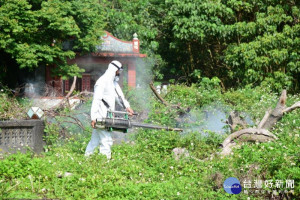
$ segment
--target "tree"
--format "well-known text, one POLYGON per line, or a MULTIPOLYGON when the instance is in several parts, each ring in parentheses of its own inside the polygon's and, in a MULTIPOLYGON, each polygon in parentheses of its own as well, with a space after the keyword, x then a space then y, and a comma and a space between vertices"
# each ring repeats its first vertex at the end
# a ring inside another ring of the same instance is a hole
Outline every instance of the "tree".
POLYGON ((161 28, 162 23, 161 22, 165 13, 164 2, 156 0, 144 0, 130 1, 114 0, 101 3, 106 10, 107 14, 107 19, 106 17, 107 24, 104 29, 108 31, 118 38, 126 40, 132 40, 133 33, 137 33, 139 38, 142 52, 147 54, 146 62, 143 64, 148 65, 143 67, 143 70, 149 69, 151 66, 153 74, 156 79, 162 79, 161 68, 164 66, 160 54, 156 53, 160 47, 159 41, 160 35, 164 34, 162 27, 161 28))
POLYGON ((205 76, 210 77, 216 76, 222 79, 225 70, 220 59, 226 46, 228 28, 227 24, 234 22, 234 12, 220 1, 214 1, 208 0, 204 1, 196 0, 198 1, 185 0, 181 1, 175 0, 167 1, 167 6, 168 10, 167 15, 163 23, 170 29, 168 35, 161 40, 165 41, 169 41, 169 46, 161 51, 164 59, 172 61, 168 64, 174 69, 170 71, 183 77, 189 83, 199 80, 200 73, 205 76))
POLYGON ((137 32, 141 41, 142 48, 154 58, 158 58, 155 63, 154 69, 167 78, 173 78, 190 83, 199 81, 201 76, 212 77, 217 76, 221 81, 222 87, 238 87, 250 84, 254 86, 263 85, 271 86, 273 90, 281 91, 282 87, 296 91, 299 87, 300 70, 299 63, 299 7, 295 1, 266 1, 262 0, 254 1, 233 0, 229 1, 217 0, 172 0, 164 1, 150 0, 126 1, 114 0, 107 3, 108 21, 106 28, 119 38, 130 40, 132 32, 137 32))
POLYGON ((299 78, 299 8, 294 1, 244 1, 238 0, 226 1, 214 0, 197 1, 185 0, 181 1, 175 0, 171 0, 167 2, 168 11, 167 16, 164 21, 166 27, 171 27, 170 33, 164 40, 170 43, 169 47, 162 49, 161 54, 164 59, 169 61, 169 64, 175 68, 174 72, 178 73, 179 68, 187 80, 193 81, 193 75, 198 74, 199 70, 204 76, 210 77, 215 76, 219 77, 225 86, 242 86, 248 84, 258 85, 263 84, 271 85, 274 89, 279 90, 283 87, 292 88, 299 88, 298 82, 299 78))
POLYGON ((230 71, 229 76, 231 80, 235 79, 239 85, 251 84, 255 85, 264 84, 279 92, 283 87, 289 89, 294 88, 299 90, 300 60, 299 50, 300 42, 299 9, 293 1, 289 3, 278 3, 274 1, 274 3, 258 5, 253 3, 252 10, 254 19, 250 21, 245 21, 236 23, 232 26, 234 34, 238 41, 228 45, 225 54, 225 64, 229 67, 230 71))
POLYGON ((103 13, 104 11, 97 0, 50 0, 46 1, 38 0, 0 0, 0 69, 2 77, 0 79, 10 70, 17 67, 22 68, 33 69, 41 65, 56 65, 55 74, 65 78, 71 76, 79 75, 83 70, 76 65, 67 65, 67 58, 75 58, 75 52, 86 53, 94 50, 96 44, 99 44, 99 39, 102 33, 104 24, 103 13), (71 42, 73 48, 69 49, 65 48, 65 41, 71 42))

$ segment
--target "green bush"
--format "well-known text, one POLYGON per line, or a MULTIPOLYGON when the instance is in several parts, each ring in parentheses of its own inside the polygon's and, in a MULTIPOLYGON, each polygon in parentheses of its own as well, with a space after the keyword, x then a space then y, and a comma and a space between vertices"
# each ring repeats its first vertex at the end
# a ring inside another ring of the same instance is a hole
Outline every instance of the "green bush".
POLYGON ((168 90, 168 92, 165 97, 166 100, 171 103, 176 105, 177 104, 181 105, 183 107, 188 107, 192 108, 199 107, 197 108, 202 107, 202 106, 222 99, 221 97, 221 93, 220 80, 216 77, 215 77, 211 79, 205 77, 203 78, 202 78, 200 82, 189 87, 190 86, 182 85, 171 85, 168 90))
POLYGON ((248 113, 255 120, 261 120, 265 113, 269 108, 274 108, 278 100, 278 94, 276 93, 271 92, 270 88, 264 88, 260 87, 252 88, 250 84, 246 87, 241 89, 235 90, 230 90, 223 95, 224 100, 230 107, 231 105, 232 110, 236 110, 242 112, 248 113))
POLYGON ((27 117, 26 113, 30 107, 30 101, 24 98, 18 99, 10 96, 8 92, 2 89, 0 91, 0 120, 6 120, 15 119, 13 120, 22 119, 26 119, 27 117))
MULTIPOLYGON (((3 198, 49 198, 72 199, 248 199, 271 199, 271 194, 258 195, 254 193, 247 195, 243 193, 236 195, 227 194, 223 188, 223 181, 229 177, 237 177, 241 182, 243 188, 244 179, 256 180, 254 179, 269 180, 295 180, 294 194, 287 192, 286 197, 290 199, 296 199, 300 194, 299 182, 300 178, 299 170, 300 164, 299 138, 300 110, 298 109, 282 117, 282 120, 270 131, 278 136, 278 140, 266 143, 248 143, 234 149, 233 155, 224 158, 218 157, 219 146, 227 135, 219 135, 210 131, 203 135, 196 130, 190 133, 181 134, 176 132, 170 132, 159 130, 140 130, 132 136, 132 141, 118 145, 114 145, 112 149, 112 159, 108 162, 105 156, 96 154, 89 157, 84 157, 84 151, 90 138, 90 129, 82 134, 73 134, 63 141, 54 145, 41 155, 25 154, 6 155, 0 163, 0 192, 3 198), (174 159, 172 150, 178 147, 188 149, 190 156, 179 160, 174 159), (67 172, 73 175, 66 177, 62 176, 67 172)), ((267 108, 275 106, 279 95, 264 89, 247 87, 243 89, 229 91, 219 96, 230 108, 248 112, 259 120, 267 108)), ((177 115, 155 100, 151 105, 157 115, 151 115, 153 122, 160 124, 173 124, 177 115)), ((174 103, 190 96, 196 100, 190 100, 188 105, 193 106, 193 102, 200 102, 198 98, 209 100, 211 96, 204 97, 189 91, 189 87, 182 86, 182 92, 179 86, 172 86, 166 96, 170 100, 175 93, 180 94, 178 99, 173 101, 174 103)), ((288 106, 300 99, 299 95, 288 96, 288 106)), ((197 91, 201 94, 201 87, 191 86, 191 91, 197 91)), ((55 127, 48 127, 48 131, 56 132, 55 127)), ((194 107, 201 107, 201 103, 194 107)), ((269 191, 268 187, 262 190, 269 191)))

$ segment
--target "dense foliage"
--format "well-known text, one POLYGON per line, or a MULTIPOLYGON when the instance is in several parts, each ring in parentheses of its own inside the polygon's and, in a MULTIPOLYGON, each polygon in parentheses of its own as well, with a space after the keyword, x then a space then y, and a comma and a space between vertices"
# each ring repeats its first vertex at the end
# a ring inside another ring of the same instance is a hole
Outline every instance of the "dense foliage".
POLYGON ((151 58, 155 60, 154 75, 158 78, 166 77, 165 79, 175 78, 190 83, 199 81, 199 76, 211 78, 217 76, 221 81, 224 88, 243 86, 250 84, 256 86, 262 84, 271 86, 273 90, 278 91, 285 87, 291 90, 299 90, 299 60, 299 5, 294 1, 266 1, 262 0, 249 1, 233 0, 229 1, 213 0, 182 0, 159 1, 153 0, 123 1, 119 0, 108 3, 108 13, 112 13, 107 19, 109 23, 105 28, 120 38, 131 39, 130 33, 137 32, 141 41, 142 49, 148 53, 151 58))
MULTIPOLYGON (((148 130, 140 130, 131 136, 131 142, 113 146, 113 159, 108 162, 104 156, 96 154, 88 158, 84 157, 84 152, 90 137, 91 127, 86 127, 86 133, 79 134, 70 127, 68 140, 62 140, 58 136, 58 126, 47 127, 48 141, 46 152, 40 155, 35 155, 31 153, 5 156, 0 163, 0 193, 3 198, 52 198, 75 199, 247 199, 250 195, 250 199, 266 199, 271 198, 273 189, 264 187, 259 191, 266 191, 257 195, 254 190, 248 194, 231 195, 226 193, 223 188, 223 181, 229 177, 237 177, 243 186, 245 180, 272 180, 275 185, 275 180, 294 180, 295 184, 293 192, 288 188, 284 196, 294 200, 300 194, 299 153, 299 138, 300 110, 298 109, 284 116, 272 131, 279 137, 277 141, 266 143, 253 143, 246 144, 234 150, 234 154, 225 158, 216 156, 203 162, 196 160, 208 158, 214 153, 220 151, 219 145, 226 136, 208 132, 205 137, 196 130, 183 135, 172 132, 148 130), (178 147, 186 148, 192 157, 175 160, 172 153, 172 149, 178 147), (64 176, 67 171, 72 176, 64 176)), ((219 87, 215 86, 215 80, 202 80, 198 86, 194 85, 190 88, 182 85, 172 86, 164 96, 171 103, 185 102, 182 106, 197 109, 211 103, 214 99, 225 104, 232 109, 243 110, 253 116, 253 120, 261 119, 266 108, 275 106, 279 95, 271 92, 270 88, 249 88, 227 92, 222 96, 219 87), (208 88, 211 93, 207 93, 208 88)), ((172 124, 177 113, 170 113, 169 108, 155 101, 151 102, 154 114, 150 114, 151 123, 172 124)), ((287 105, 289 106, 300 99, 299 95, 289 95, 287 105)), ((71 111, 71 115, 76 116, 71 111)))
POLYGON ((83 70, 74 65, 67 65, 67 58, 75 58, 75 51, 88 52, 95 50, 95 45, 99 43, 99 38, 104 25, 103 18, 104 14, 97 0, 70 0, 66 1, 52 0, 47 1, 37 0, 0 0, 0 78, 7 81, 16 75, 15 67, 26 68, 32 69, 42 65, 56 65, 55 74, 62 76, 70 76, 79 75, 83 70), (72 42, 73 49, 65 49, 62 43, 69 40, 72 42))
POLYGON ((300 67, 299 62, 299 5, 294 1, 276 1, 254 0, 250 1, 234 0, 227 1, 217 0, 185 0, 181 1, 175 0, 162 1, 152 0, 122 1, 123 0, 105 1, 88 0, 84 1, 73 0, 63 1, 52 0, 46 1, 11 0, 7 1, 0 1, 0 62, 1 78, 14 66, 30 68, 45 64, 54 64, 59 67, 54 71, 57 75, 68 76, 79 75, 83 71, 74 65, 67 65, 66 59, 74 57, 76 51, 83 53, 93 51, 97 43, 102 30, 107 30, 117 37, 126 40, 132 40, 133 33, 137 33, 141 43, 142 52, 149 54, 146 62, 152 69, 155 79, 175 79, 180 82, 195 83, 199 81, 199 76, 211 78, 215 76, 219 78, 224 88, 244 86, 248 84, 256 85, 270 85, 274 91, 279 91, 284 87, 292 91, 299 90, 300 67), (73 50, 63 50, 62 44, 66 41, 72 46, 73 50))

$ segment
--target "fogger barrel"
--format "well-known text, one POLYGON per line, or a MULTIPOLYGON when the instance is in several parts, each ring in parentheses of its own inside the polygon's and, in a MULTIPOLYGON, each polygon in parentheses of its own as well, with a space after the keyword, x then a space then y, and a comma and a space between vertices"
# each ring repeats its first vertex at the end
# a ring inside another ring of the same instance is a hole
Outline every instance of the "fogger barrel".
POLYGON ((103 127, 103 126, 108 129, 112 128, 113 129, 127 131, 127 129, 135 127, 145 128, 154 129, 158 129, 162 130, 163 129, 169 131, 183 131, 183 129, 177 128, 173 128, 165 126, 159 126, 150 124, 135 122, 128 119, 112 118, 105 118, 105 119, 97 121, 97 127, 103 127))

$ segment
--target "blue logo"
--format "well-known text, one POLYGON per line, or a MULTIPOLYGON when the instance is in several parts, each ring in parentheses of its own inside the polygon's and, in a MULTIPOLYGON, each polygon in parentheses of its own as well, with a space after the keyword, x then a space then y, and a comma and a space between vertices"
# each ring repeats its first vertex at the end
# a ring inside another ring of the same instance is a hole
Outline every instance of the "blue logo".
POLYGON ((230 194, 239 194, 242 190, 242 188, 240 183, 238 179, 233 177, 231 177, 227 178, 224 182, 223 187, 226 192, 230 194))

